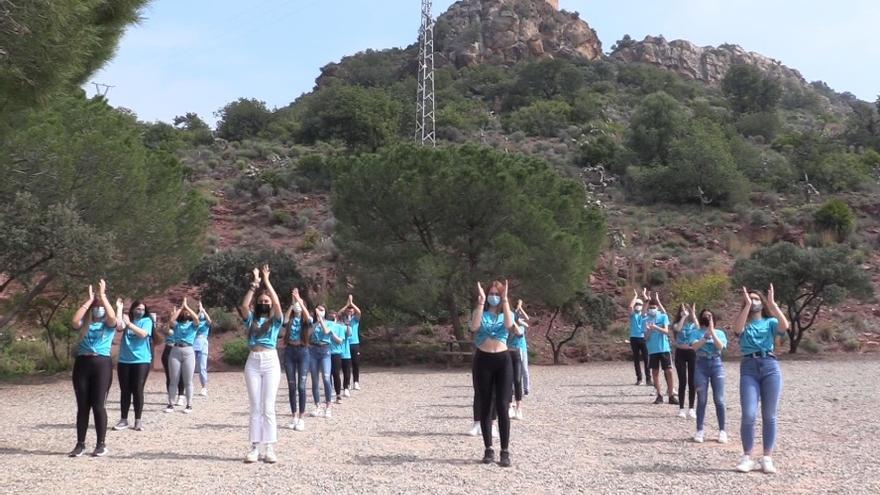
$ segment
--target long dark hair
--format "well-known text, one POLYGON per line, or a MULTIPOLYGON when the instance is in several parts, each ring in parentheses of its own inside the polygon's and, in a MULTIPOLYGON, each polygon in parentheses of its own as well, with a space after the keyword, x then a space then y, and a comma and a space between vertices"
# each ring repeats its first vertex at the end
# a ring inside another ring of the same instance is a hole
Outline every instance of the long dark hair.
POLYGON ((252 316, 251 323, 248 329, 248 334, 249 338, 257 337, 261 337, 268 333, 271 327, 271 318, 268 317, 271 315, 271 308, 269 314, 265 315, 267 319, 261 324, 258 323, 259 317, 256 312, 256 307, 260 298, 264 295, 268 295, 267 291, 262 291, 256 298, 256 302, 254 302, 254 307, 252 311, 252 316))
POLYGON ((145 303, 140 300, 134 300, 131 304, 129 310, 129 318, 133 321, 135 320, 134 311, 136 307, 140 305, 144 305, 144 315, 141 317, 149 317, 150 312, 148 307, 145 303))

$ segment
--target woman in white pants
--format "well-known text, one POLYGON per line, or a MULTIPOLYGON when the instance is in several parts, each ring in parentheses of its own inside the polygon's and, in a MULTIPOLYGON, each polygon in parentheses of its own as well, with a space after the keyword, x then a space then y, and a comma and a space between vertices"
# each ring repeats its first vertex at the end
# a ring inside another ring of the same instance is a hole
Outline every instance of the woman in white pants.
POLYGON ((279 299, 269 279, 270 271, 268 265, 263 265, 261 270, 253 269, 254 279, 238 309, 247 329, 250 352, 245 368, 245 378, 249 396, 250 410, 250 426, 249 431, 251 448, 245 459, 246 464, 260 460, 261 447, 265 448, 263 459, 266 463, 276 463, 277 459, 272 446, 277 442, 277 428, 275 410, 275 403, 281 377, 280 363, 276 349, 277 340, 283 323, 283 313, 279 299), (262 283, 264 289, 257 297, 256 304, 252 304, 254 293, 262 283))

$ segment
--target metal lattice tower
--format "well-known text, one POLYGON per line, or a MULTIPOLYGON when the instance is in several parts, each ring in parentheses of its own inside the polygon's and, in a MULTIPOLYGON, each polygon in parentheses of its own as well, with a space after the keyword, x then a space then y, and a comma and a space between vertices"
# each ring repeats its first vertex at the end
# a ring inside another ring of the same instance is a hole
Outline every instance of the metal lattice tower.
POLYGON ((419 34, 419 43, 420 47, 418 59, 419 63, 418 74, 418 86, 416 118, 415 140, 420 144, 435 146, 435 88, 434 65, 434 22, 432 16, 432 0, 421 0, 421 24, 419 34))

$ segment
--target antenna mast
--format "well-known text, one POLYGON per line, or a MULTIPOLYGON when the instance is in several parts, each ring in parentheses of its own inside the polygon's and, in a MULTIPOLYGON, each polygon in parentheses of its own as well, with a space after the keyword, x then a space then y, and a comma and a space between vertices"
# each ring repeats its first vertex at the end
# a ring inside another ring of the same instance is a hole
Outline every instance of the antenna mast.
POLYGON ((432 0, 421 0, 421 24, 419 32, 419 43, 420 47, 418 59, 419 63, 418 74, 418 84, 415 141, 424 145, 435 146, 435 98, 434 55, 434 22, 432 16, 432 0))

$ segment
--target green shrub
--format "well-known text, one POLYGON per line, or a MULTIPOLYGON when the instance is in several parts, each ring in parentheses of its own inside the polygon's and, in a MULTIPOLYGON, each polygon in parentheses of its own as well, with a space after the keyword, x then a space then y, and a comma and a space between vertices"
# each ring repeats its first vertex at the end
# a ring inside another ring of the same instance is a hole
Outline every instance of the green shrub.
POLYGON ((657 269, 650 272, 648 281, 651 286, 655 286, 664 285, 666 282, 668 277, 666 271, 657 269))
POLYGON ((808 353, 813 354, 817 354, 823 350, 823 346, 809 338, 802 339, 801 345, 808 353))
POLYGON ((681 277, 675 280, 669 289, 671 296, 672 307, 676 307, 681 304, 695 304, 699 310, 703 308, 714 308, 722 304, 730 286, 730 282, 728 276, 722 273, 711 273, 698 277, 681 277))
POLYGON ((234 366, 243 366, 247 361, 250 350, 246 339, 242 337, 228 341, 223 345, 222 352, 222 358, 225 363, 234 366))
POLYGON ((560 129, 567 127, 570 123, 571 107, 567 102, 556 100, 541 100, 520 109, 510 114, 505 120, 505 126, 509 132, 519 130, 529 135, 536 136, 552 137, 556 136, 560 129))
POLYGON ((318 230, 313 228, 309 228, 306 232, 301 243, 300 249, 306 251, 310 251, 314 249, 320 242, 322 238, 322 234, 318 230))
POLYGON ((861 347, 861 342, 855 338, 851 338, 843 342, 843 347, 845 351, 850 352, 856 352, 860 351, 861 347))
POLYGON ((843 201, 837 198, 831 198, 823 204, 821 208, 814 213, 814 221, 817 228, 833 232, 837 237, 838 243, 844 240, 855 231, 856 223, 856 218, 852 209, 843 201))
POLYGON ((749 137, 760 136, 767 142, 772 141, 776 136, 782 124, 778 114, 774 111, 769 112, 761 112, 742 114, 736 124, 737 130, 744 136, 749 137))
POLYGON ((293 218, 291 214, 285 211, 281 210, 273 210, 271 216, 270 223, 274 225, 291 225, 293 221, 293 218))
POLYGON ((56 373, 69 368, 70 361, 61 355, 61 363, 55 360, 47 344, 42 341, 19 340, 10 342, 0 353, 0 376, 21 376, 33 374, 37 372, 56 373))
POLYGON ((223 310, 219 308, 213 308, 209 310, 213 323, 211 331, 216 334, 239 331, 242 327, 241 322, 237 315, 223 310))

